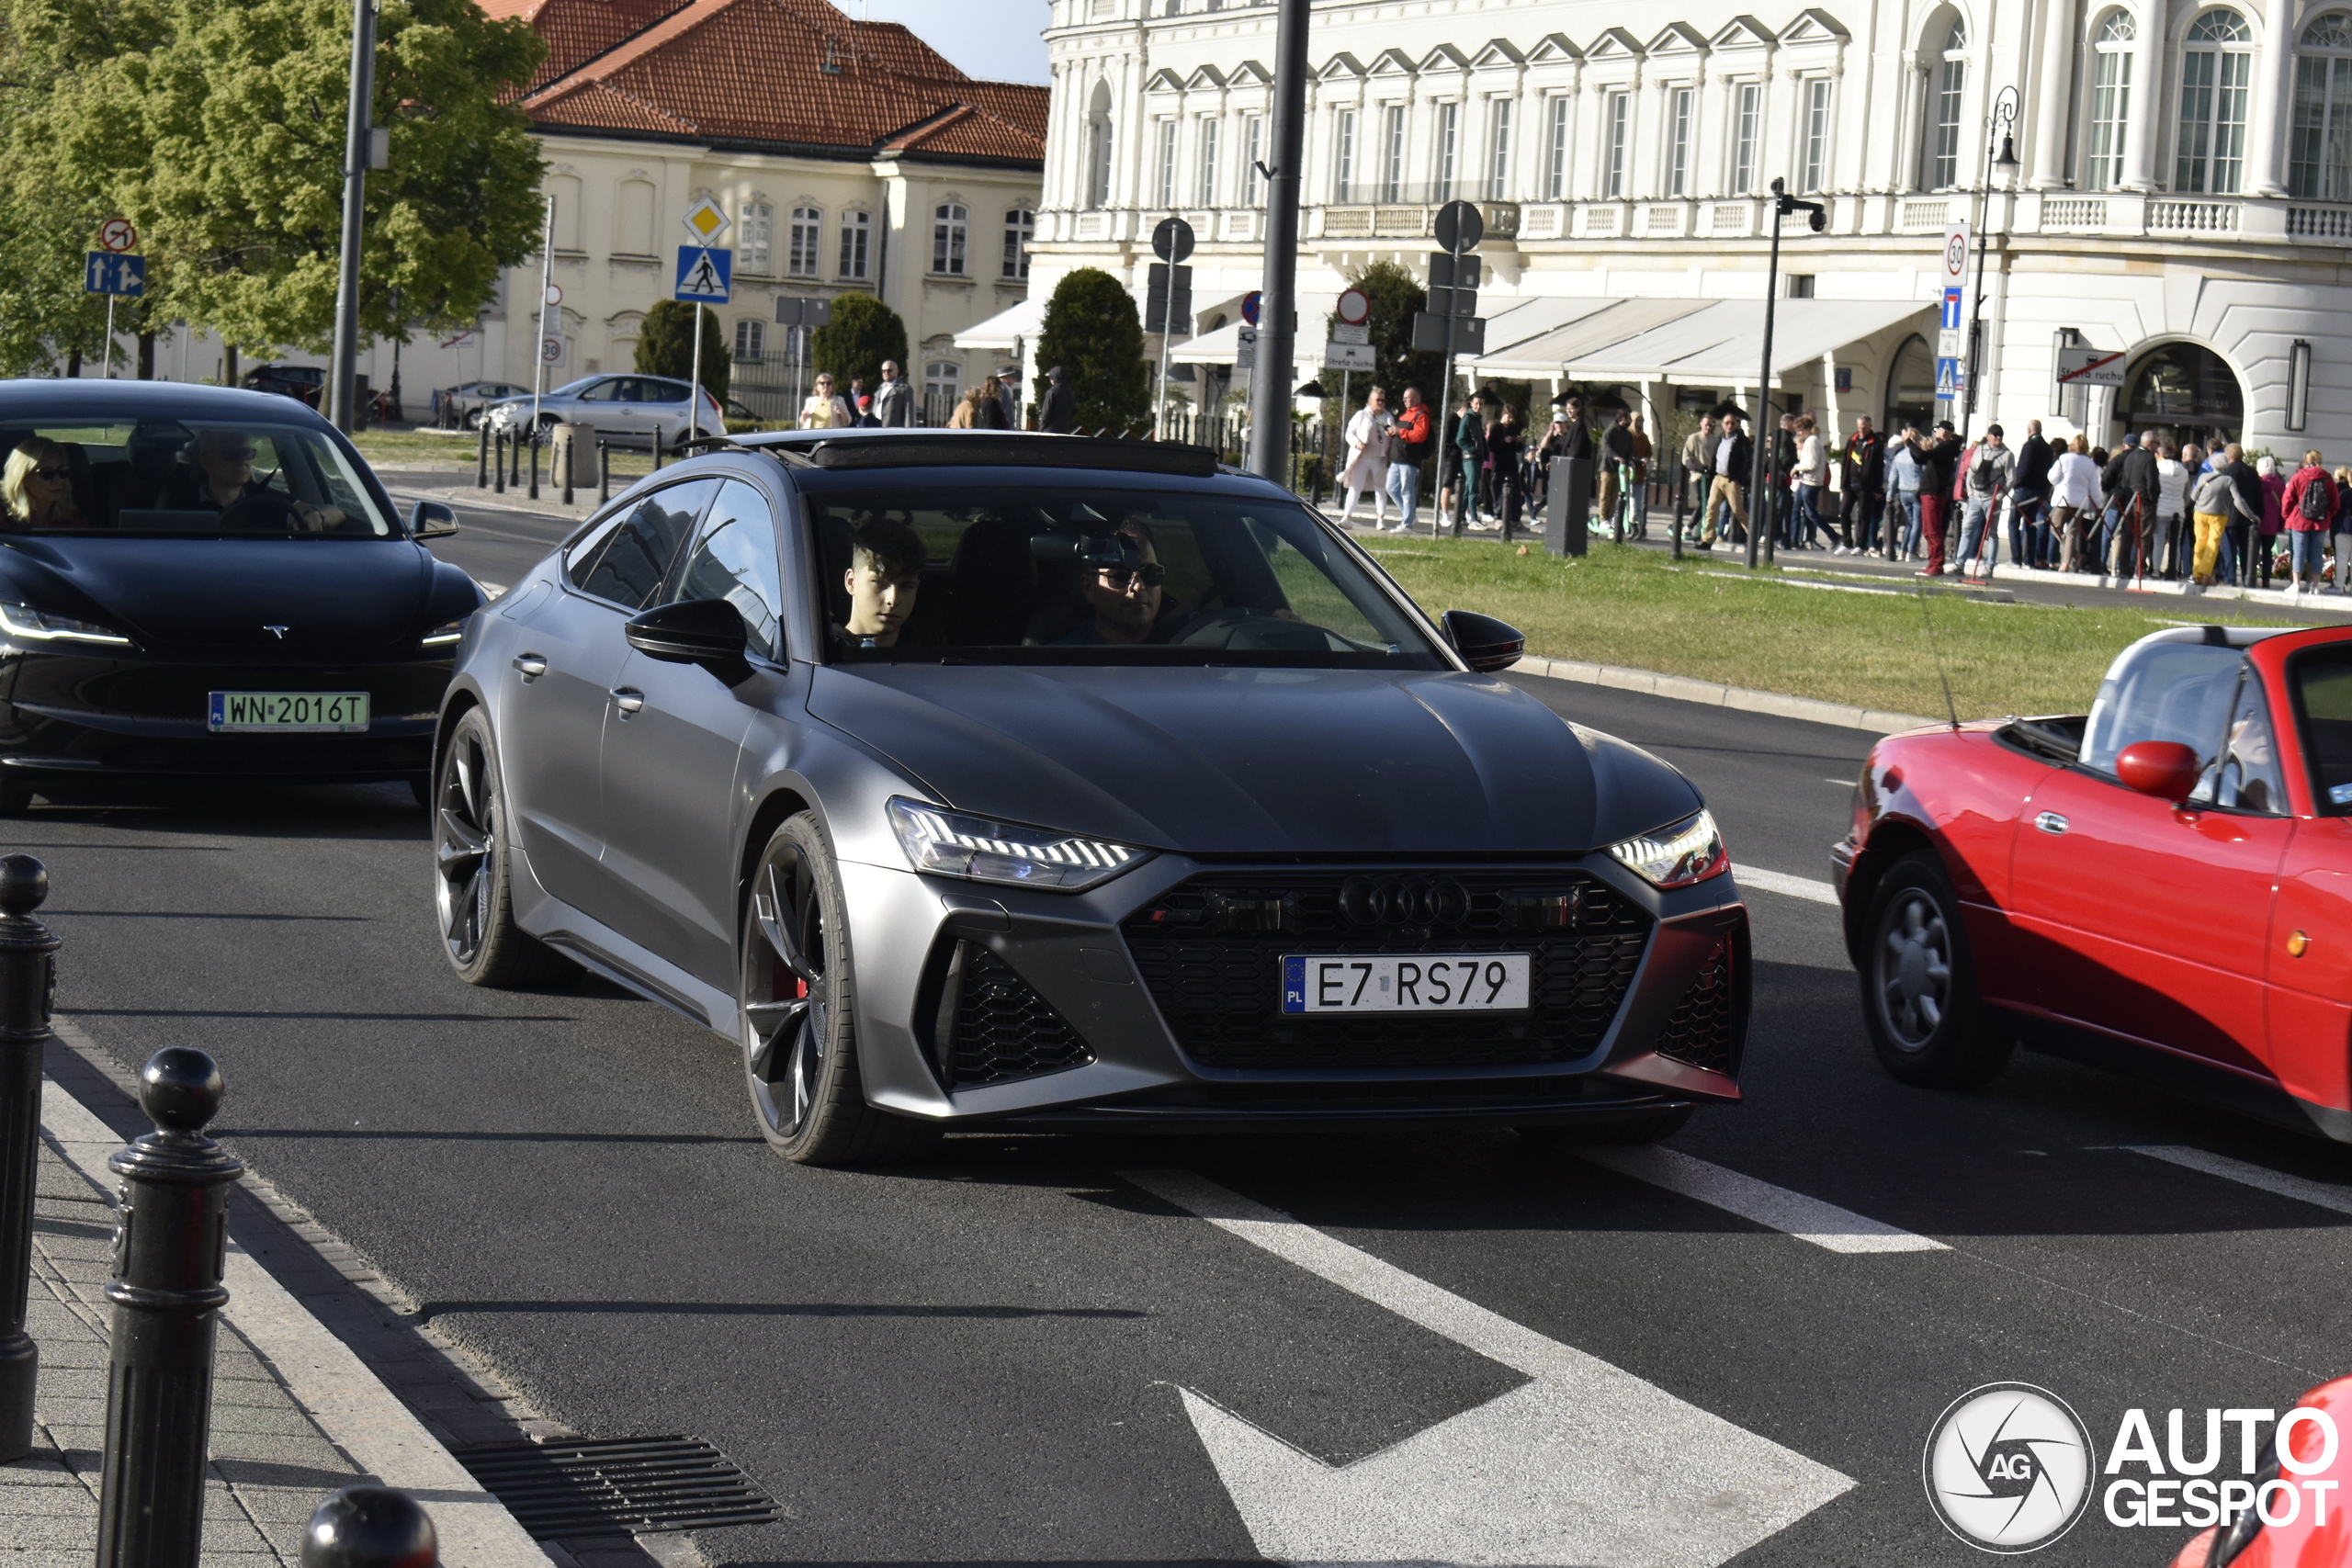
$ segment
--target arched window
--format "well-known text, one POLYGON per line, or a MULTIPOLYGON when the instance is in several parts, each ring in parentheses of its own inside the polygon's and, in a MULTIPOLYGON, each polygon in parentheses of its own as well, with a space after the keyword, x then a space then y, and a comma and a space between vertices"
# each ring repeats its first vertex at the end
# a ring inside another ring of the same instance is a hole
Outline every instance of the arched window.
POLYGON ((847 280, 862 280, 867 276, 872 217, 863 210, 850 210, 842 214, 839 277, 847 280))
POLYGON ((934 209, 933 254, 932 271, 939 276, 965 276, 968 224, 968 210, 958 203, 941 203, 934 209))
POLYGON ((1025 280, 1029 275, 1029 247, 1035 233, 1035 214, 1026 209, 1012 209, 1004 213, 1004 245, 1001 276, 1006 279, 1025 280))
POLYGON ((1111 117, 1111 96, 1107 83, 1098 82, 1091 97, 1086 126, 1086 176, 1087 208, 1100 209, 1109 203, 1113 164, 1113 130, 1111 117))
POLYGON ((2241 189, 2253 48, 2249 26, 2236 11, 2217 8, 2197 17, 2187 32, 2183 51, 2178 138, 2173 190, 2185 194, 2237 194, 2241 189))
POLYGON ((2132 56, 2136 31, 2130 14, 2119 10, 2109 14, 2098 28, 2093 41, 2094 67, 2086 188, 2100 191, 2118 189, 2122 178, 2125 138, 2130 107, 2132 56))
POLYGON ((813 277, 818 275, 820 252, 821 212, 814 207, 801 206, 792 209, 787 256, 789 276, 813 277))
POLYGON ((2290 190, 2294 197, 2341 200, 2352 197, 2352 12, 2331 10, 2313 19, 2302 32, 2298 53, 2290 151, 2290 190))
POLYGON ((741 207, 736 266, 739 270, 754 275, 767 275, 772 267, 773 208, 764 202, 747 202, 741 207))
POLYGON ((1916 334, 1908 338, 1895 355, 1887 380, 1883 429, 1890 436, 1910 423, 1925 430, 1935 413, 1936 384, 1934 355, 1926 339, 1916 334))
POLYGON ((1924 186, 1937 190, 1958 185, 1962 103, 1967 74, 1967 33, 1965 20, 1955 19, 1951 25, 1932 76, 1933 91, 1923 157, 1924 186))

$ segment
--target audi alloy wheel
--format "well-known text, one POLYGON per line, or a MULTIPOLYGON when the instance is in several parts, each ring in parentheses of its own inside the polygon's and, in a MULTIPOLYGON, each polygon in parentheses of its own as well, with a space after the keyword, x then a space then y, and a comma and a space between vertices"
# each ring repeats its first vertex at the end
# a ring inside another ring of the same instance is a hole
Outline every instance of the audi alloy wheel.
POLYGON ((476 986, 501 987, 561 985, 577 976, 578 965, 524 931, 513 917, 503 782, 488 717, 477 707, 462 716, 438 758, 431 796, 434 809, 435 906, 445 953, 462 979, 476 986))

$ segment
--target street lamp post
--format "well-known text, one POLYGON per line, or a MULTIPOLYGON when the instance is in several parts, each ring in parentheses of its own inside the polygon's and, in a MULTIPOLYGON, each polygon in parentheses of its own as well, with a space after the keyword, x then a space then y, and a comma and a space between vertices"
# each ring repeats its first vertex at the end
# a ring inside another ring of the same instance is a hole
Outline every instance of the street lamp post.
POLYGON ((1753 476, 1748 511, 1747 565, 1752 570, 1758 563, 1758 535, 1764 534, 1763 560, 1769 565, 1772 558, 1772 540, 1765 521, 1765 500, 1769 480, 1769 460, 1774 432, 1769 425, 1770 394, 1773 378, 1773 339, 1777 289, 1777 275, 1782 219, 1799 209, 1809 213, 1809 228, 1817 234, 1826 228, 1826 208, 1825 203, 1799 199, 1785 193, 1785 180, 1777 177, 1771 182, 1772 228, 1766 292, 1761 367, 1757 398, 1758 416, 1751 437, 1753 451, 1753 476))
POLYGON ((356 0, 346 128, 337 299, 334 329, 331 383, 327 390, 328 417, 339 429, 355 430, 359 423, 354 406, 366 177, 372 148, 372 100, 376 36, 376 0, 356 0))
POLYGON ((1992 134, 1988 139, 1986 170, 1979 180, 1976 207, 1976 265, 1969 333, 1966 384, 1962 423, 1963 440, 1972 434, 1973 415, 1977 408, 1982 364, 1982 321, 1989 191, 1996 174, 2005 181, 2013 177, 2019 167, 2014 146, 2013 128, 2018 115, 2019 95, 2014 86, 2005 86, 1997 97, 1991 115, 1992 134))
POLYGON ((1280 484, 1288 471, 1295 332, 1297 250, 1305 133, 1305 100, 1310 0, 1278 0, 1271 124, 1272 162, 1258 165, 1267 194, 1259 333, 1250 402, 1249 470, 1280 484))

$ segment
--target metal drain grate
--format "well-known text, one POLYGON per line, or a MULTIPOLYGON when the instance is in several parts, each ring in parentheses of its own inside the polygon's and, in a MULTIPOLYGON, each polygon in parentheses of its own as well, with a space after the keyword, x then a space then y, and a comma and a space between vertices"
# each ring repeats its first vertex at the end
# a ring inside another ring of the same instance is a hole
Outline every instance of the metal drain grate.
POLYGON ((457 1457, 536 1540, 709 1528, 770 1522, 782 1513, 728 1457, 700 1439, 670 1438, 568 1440, 494 1446, 459 1451, 457 1457))

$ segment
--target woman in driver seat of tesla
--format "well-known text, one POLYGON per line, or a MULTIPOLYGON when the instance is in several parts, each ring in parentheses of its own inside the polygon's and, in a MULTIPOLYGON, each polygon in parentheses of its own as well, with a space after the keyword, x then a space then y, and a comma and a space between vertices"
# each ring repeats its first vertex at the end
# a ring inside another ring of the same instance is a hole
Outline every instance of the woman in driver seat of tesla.
POLYGON ((164 510, 226 513, 248 498, 268 497, 291 512, 293 528, 317 533, 345 521, 345 513, 333 506, 322 507, 290 498, 254 479, 254 441, 248 432, 212 426, 199 431, 182 451, 179 462, 163 485, 155 504, 164 510))

